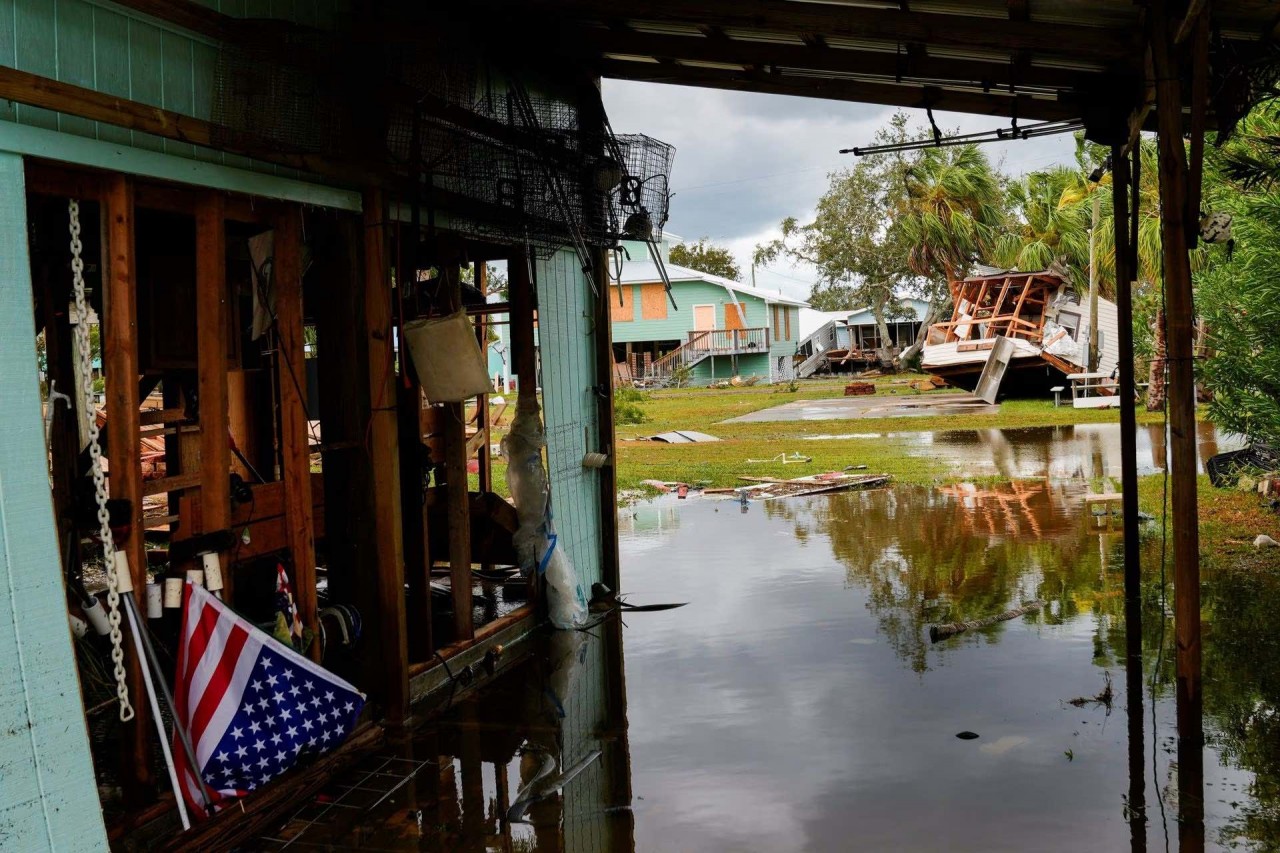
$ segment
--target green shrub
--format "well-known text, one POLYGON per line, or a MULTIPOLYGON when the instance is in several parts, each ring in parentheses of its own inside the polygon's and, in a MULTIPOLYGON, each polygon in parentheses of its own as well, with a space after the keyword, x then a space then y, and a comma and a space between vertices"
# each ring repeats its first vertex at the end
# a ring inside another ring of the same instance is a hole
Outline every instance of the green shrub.
POLYGON ((615 398, 614 415, 615 424, 640 424, 648 421, 649 417, 638 403, 615 398))

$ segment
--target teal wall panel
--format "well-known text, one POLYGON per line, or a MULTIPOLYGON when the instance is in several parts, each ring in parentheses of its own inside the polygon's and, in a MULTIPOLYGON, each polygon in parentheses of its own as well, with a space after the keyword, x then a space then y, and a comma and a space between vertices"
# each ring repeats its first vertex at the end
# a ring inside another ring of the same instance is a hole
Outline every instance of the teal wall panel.
POLYGON ((0 398, 6 402, 0 416, 0 685, 0 825, 0 849, 18 851, 94 851, 107 849, 68 625, 51 496, 48 483, 37 370, 22 157, 0 153, 0 238, 8 248, 0 256, 0 398))
MULTIPOLYGON (((0 65, 207 120, 211 119, 218 47, 208 39, 110 5, 106 0, 0 0, 0 65)), ((299 177, 296 171, 180 142, 28 106, 0 100, 0 119, 148 150, 286 177, 299 177)), ((285 19, 309 26, 332 26, 346 8, 345 0, 201 0, 201 5, 232 16, 285 19)))
POLYGON ((601 579, 600 555, 599 472, 582 468, 581 461, 586 452, 599 450, 599 434, 595 398, 591 388, 596 383, 592 350, 594 333, 590 310, 592 296, 573 251, 561 250, 546 261, 537 263, 540 357, 541 362, 544 418, 548 441, 547 454, 555 524, 559 536, 586 587, 601 579))

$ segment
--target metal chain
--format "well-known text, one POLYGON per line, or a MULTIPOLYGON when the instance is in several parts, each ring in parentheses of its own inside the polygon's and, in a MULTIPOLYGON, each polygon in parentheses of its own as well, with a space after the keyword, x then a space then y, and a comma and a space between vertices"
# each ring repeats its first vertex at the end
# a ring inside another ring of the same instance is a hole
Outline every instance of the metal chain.
POLYGON ((123 657, 119 585, 115 570, 114 545, 107 506, 108 498, 103 469, 97 418, 89 415, 93 392, 92 356, 88 325, 88 309, 85 297, 79 202, 73 199, 68 202, 71 261, 74 297, 78 322, 75 327, 82 376, 81 399, 81 415, 88 419, 88 442, 100 533, 108 585, 107 610, 117 694, 122 722, 133 719, 135 712, 130 702, 123 657))

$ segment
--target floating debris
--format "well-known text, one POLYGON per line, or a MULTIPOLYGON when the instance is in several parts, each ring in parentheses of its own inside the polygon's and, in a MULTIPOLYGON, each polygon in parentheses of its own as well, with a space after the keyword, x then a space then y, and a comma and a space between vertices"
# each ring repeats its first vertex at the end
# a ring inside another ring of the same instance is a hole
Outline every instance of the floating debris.
POLYGON ((966 730, 958 733, 955 736, 960 739, 965 740, 979 739, 980 735, 974 732, 966 730))
POLYGON ((935 625, 930 626, 929 631, 931 642, 936 643, 942 640, 968 631, 990 626, 999 622, 1011 620, 1027 613, 1040 610, 1045 606, 1045 602, 1041 600, 1034 600, 1025 603, 1021 606, 997 615, 975 620, 935 625))

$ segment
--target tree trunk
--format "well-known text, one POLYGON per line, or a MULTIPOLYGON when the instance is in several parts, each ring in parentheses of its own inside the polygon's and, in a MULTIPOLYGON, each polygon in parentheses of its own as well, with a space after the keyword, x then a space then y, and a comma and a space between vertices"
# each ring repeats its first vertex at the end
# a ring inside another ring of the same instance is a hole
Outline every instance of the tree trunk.
POLYGON ((880 347, 877 354, 882 365, 896 367, 889 355, 890 342, 888 325, 884 315, 884 305, 886 300, 880 299, 872 305, 873 316, 876 322, 880 347))
POLYGON ((904 365, 911 361, 923 348, 928 339, 929 328, 936 319, 937 315, 937 305, 931 300, 915 340, 909 348, 901 353, 899 357, 899 365, 904 365))
POLYGON ((1165 314, 1163 308, 1158 310, 1155 318, 1154 341, 1154 356, 1150 364, 1149 384, 1147 398, 1147 411, 1155 411, 1163 409, 1165 401, 1166 359, 1165 314))

